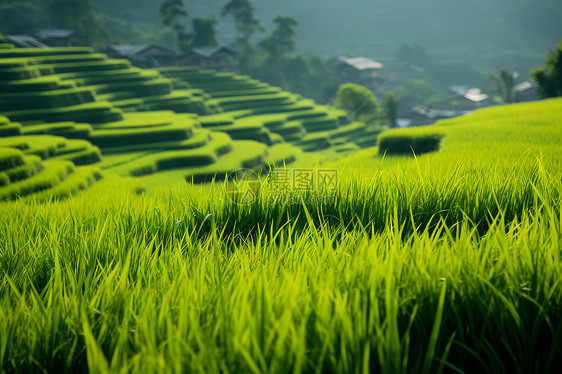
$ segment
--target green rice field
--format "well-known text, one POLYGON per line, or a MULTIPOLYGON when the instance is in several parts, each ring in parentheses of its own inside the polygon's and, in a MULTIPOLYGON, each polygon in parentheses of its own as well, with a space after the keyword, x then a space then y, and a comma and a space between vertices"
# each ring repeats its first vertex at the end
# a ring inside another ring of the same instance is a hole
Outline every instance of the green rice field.
POLYGON ((393 130, 348 121, 345 112, 312 102, 245 76, 188 68, 141 70, 122 60, 109 60, 87 48, 15 49, 0 40, 0 369, 1 373, 200 373, 556 373, 562 352, 562 98, 485 109, 429 127, 393 130), (272 174, 330 171, 338 180, 331 189, 319 182, 302 189, 292 185, 282 190, 292 203, 275 200, 278 190, 272 174), (233 182, 224 176, 239 169, 251 169, 258 175, 250 202, 230 194, 233 182))

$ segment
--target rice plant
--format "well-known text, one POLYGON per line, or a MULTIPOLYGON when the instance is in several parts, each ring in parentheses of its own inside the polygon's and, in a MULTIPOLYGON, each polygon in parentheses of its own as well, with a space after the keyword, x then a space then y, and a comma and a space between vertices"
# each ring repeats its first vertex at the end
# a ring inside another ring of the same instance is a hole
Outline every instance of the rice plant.
POLYGON ((8 118, 0 117, 0 199, 0 373, 68 372, 351 373, 506 373, 555 372, 562 353, 562 154, 561 99, 481 110, 470 116, 440 122, 432 128, 392 131, 346 122, 341 113, 243 76, 184 67, 149 73, 121 61, 110 61, 88 49, 17 49, 3 45, 0 51, 0 86, 8 118), (338 182, 334 189, 318 185, 302 190, 292 185, 280 191, 291 199, 281 199, 270 174, 299 168, 336 170, 338 182), (240 194, 228 194, 240 167, 256 170, 261 178, 252 181, 252 198, 242 204, 240 194), (38 106, 23 111, 26 96, 38 106))

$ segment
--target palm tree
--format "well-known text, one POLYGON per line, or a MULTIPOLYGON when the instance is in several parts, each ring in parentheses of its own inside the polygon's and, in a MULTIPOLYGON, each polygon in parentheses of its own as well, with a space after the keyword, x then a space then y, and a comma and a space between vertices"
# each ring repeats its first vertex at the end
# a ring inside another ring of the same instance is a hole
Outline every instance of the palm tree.
POLYGON ((515 80, 520 76, 517 72, 511 69, 504 68, 500 71, 499 76, 495 77, 495 76, 489 77, 495 87, 495 91, 501 95, 504 102, 509 103, 513 103, 516 101, 515 80))

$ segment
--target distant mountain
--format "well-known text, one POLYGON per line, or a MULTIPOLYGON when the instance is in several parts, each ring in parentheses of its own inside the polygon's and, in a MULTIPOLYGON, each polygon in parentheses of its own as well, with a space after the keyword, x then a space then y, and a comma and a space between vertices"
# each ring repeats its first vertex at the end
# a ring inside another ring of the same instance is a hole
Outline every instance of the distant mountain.
MULTIPOLYGON (((285 0, 281 1, 255 0, 254 3, 264 24, 268 27, 276 14, 287 14, 295 17, 299 22, 298 46, 300 50, 329 56, 336 55, 364 55, 392 65, 397 49, 404 43, 416 42, 425 46, 430 57, 434 62, 465 63, 487 72, 497 70, 504 65, 529 69, 541 63, 545 52, 556 44, 562 36, 562 1, 558 0, 329 0, 285 0)), ((116 18, 143 23, 160 30, 158 13, 159 0, 94 0, 101 12, 116 18)), ((221 41, 226 43, 233 39, 233 26, 231 22, 220 17, 219 12, 226 0, 188 0, 186 3, 191 16, 205 16, 213 14, 220 20, 221 41)))

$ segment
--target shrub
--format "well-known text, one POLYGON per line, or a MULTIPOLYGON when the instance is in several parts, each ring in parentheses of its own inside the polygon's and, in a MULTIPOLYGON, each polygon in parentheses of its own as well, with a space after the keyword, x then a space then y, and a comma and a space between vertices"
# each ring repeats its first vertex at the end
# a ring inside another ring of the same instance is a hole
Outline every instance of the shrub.
POLYGON ((348 114, 350 119, 355 120, 364 119, 369 120, 380 110, 380 106, 372 92, 368 89, 362 86, 350 83, 340 85, 335 102, 336 107, 346 111, 348 114))
POLYGON ((379 153, 392 155, 393 154, 421 154, 436 151, 440 148, 441 141, 444 136, 444 132, 439 129, 423 127, 425 128, 400 129, 390 130, 381 134, 379 138, 379 153))

